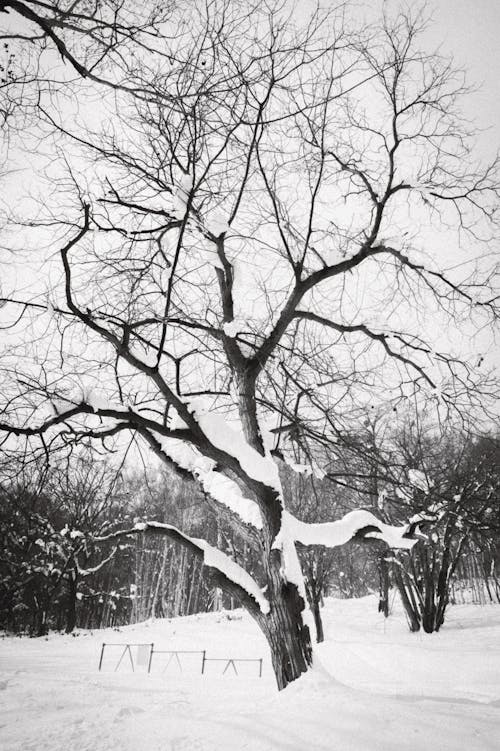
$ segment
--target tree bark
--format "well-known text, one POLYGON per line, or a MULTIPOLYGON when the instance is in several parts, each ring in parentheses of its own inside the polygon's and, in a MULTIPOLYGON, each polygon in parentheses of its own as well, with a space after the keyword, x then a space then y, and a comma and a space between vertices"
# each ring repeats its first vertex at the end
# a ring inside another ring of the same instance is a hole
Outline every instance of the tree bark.
POLYGON ((68 602, 66 610, 66 627, 65 629, 66 633, 72 633, 76 625, 77 579, 76 573, 71 571, 68 580, 68 602))
POLYGON ((34 614, 33 619, 33 626, 31 631, 31 635, 37 637, 44 636, 48 634, 47 611, 41 607, 37 607, 34 614))
POLYGON ((383 613, 386 618, 389 616, 389 590, 390 586, 389 575, 389 569, 388 564, 385 558, 386 552, 383 552, 380 556, 378 561, 379 579, 379 600, 378 611, 383 613))
POLYGON ((305 604, 295 584, 283 581, 279 569, 279 564, 272 555, 270 564, 269 579, 269 601, 271 605, 271 611, 265 615, 257 615, 257 620, 269 644, 274 671, 279 691, 308 670, 312 664, 312 648, 310 632, 308 626, 304 623, 302 615, 305 604))
POLYGON ((323 591, 322 583, 315 578, 313 568, 309 567, 307 572, 306 587, 307 596, 310 608, 314 618, 316 634, 316 642, 320 643, 324 641, 324 633, 321 614, 322 591, 323 591))
POLYGON ((402 603, 408 618, 409 627, 411 632, 418 632, 420 629, 420 622, 418 612, 410 600, 405 584, 402 573, 396 565, 394 569, 395 582, 400 594, 402 603))
POLYGON ((324 641, 324 633, 321 614, 319 598, 317 599, 315 598, 312 603, 312 612, 314 617, 316 632, 316 642, 320 643, 324 641))

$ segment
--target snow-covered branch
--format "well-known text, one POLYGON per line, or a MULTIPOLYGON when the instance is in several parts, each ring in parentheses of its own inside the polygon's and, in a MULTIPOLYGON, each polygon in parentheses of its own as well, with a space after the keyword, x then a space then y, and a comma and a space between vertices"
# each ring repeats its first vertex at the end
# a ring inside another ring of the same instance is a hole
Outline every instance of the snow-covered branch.
POLYGON ((418 521, 414 520, 412 524, 399 526, 388 525, 382 522, 370 512, 362 509, 349 512, 341 519, 332 522, 320 523, 308 523, 300 521, 288 512, 283 512, 283 534, 291 536, 294 541, 307 545, 322 545, 326 547, 336 547, 344 544, 354 538, 360 538, 379 539, 387 543, 388 547, 411 549, 418 539, 423 537, 418 531, 418 521))
POLYGON ((231 479, 215 469, 215 462, 202 455, 199 451, 192 446, 180 440, 168 438, 160 438, 161 449, 174 464, 191 473, 200 483, 204 491, 216 501, 222 504, 238 515, 245 524, 250 524, 258 529, 262 529, 262 520, 259 508, 256 502, 244 496, 239 486, 231 479))
POLYGON ((161 534, 189 549, 193 554, 199 558, 221 587, 236 597, 254 613, 257 608, 260 612, 265 614, 269 612, 269 604, 255 580, 240 566, 228 556, 202 539, 188 536, 174 526, 163 523, 153 521, 136 523, 134 527, 104 536, 93 538, 95 542, 104 542, 133 534, 146 533, 161 534))
POLYGON ((249 444, 242 433, 233 429, 222 415, 210 411, 192 402, 188 408, 206 437, 214 447, 235 458, 243 471, 248 477, 278 492, 281 490, 278 468, 272 457, 268 455, 262 455, 249 444))
POLYGON ((101 569, 113 558, 117 551, 117 546, 115 546, 107 557, 103 559, 95 566, 88 568, 82 568, 79 563, 77 555, 75 557, 75 561, 77 569, 79 575, 84 577, 93 574, 97 572, 101 569))

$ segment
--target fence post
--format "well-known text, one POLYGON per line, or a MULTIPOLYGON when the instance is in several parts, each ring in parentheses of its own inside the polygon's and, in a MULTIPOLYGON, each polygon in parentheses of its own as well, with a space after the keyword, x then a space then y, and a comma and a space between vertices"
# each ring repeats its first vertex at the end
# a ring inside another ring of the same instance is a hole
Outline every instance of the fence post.
POLYGON ((261 658, 260 657, 259 664, 260 662, 259 673, 259 678, 263 676, 262 675, 263 659, 261 658))
POLYGON ((154 648, 154 643, 151 643, 150 647, 150 651, 148 663, 148 671, 147 669, 148 674, 150 673, 152 660, 154 648))
POLYGON ((206 650, 203 650, 202 655, 202 665, 201 674, 204 674, 205 663, 206 659, 206 650))
POLYGON ((103 642, 100 655, 99 666, 98 670, 100 671, 101 669, 103 658, 104 650, 106 645, 103 642))

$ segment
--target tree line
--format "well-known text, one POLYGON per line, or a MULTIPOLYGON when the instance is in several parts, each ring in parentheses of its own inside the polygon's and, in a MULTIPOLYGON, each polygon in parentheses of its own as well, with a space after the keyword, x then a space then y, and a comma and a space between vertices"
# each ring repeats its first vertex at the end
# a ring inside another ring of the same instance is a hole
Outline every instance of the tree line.
MULTIPOLYGON (((96 543, 96 538, 140 519, 172 522, 193 536, 200 534, 252 571, 259 564, 243 540, 236 548, 228 527, 214 513, 207 527, 203 512, 203 499, 192 480, 179 478, 158 466, 145 475, 119 472, 96 455, 86 455, 46 468, 29 467, 1 485, 0 524, 0 629, 39 637, 52 629, 71 632, 76 628, 100 628, 240 606, 238 601, 228 596, 204 574, 198 559, 173 541, 137 534, 116 542, 96 543)), ((324 639, 321 611, 325 596, 356 597, 378 592, 379 610, 389 617, 391 604, 397 591, 407 615, 410 630, 439 631, 449 602, 500 602, 500 441, 492 437, 475 438, 462 434, 440 435, 436 429, 415 436, 404 428, 388 442, 386 434, 368 455, 359 435, 353 461, 353 444, 346 448, 350 468, 341 487, 326 476, 317 478, 304 464, 298 470, 281 461, 281 474, 290 507, 301 520, 316 523, 359 507, 361 493, 363 506, 392 522, 439 507, 439 516, 412 550, 395 552, 377 540, 354 540, 348 545, 331 549, 321 546, 301 547, 299 551, 309 604, 314 616, 317 641, 324 639)))

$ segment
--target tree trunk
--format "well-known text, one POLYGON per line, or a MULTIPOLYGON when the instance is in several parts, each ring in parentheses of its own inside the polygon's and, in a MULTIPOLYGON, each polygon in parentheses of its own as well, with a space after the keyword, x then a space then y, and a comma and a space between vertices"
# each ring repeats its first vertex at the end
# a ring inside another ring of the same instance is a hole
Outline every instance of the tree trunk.
POLYGON ((316 642, 320 643, 324 641, 324 633, 321 615, 319 598, 315 598, 312 603, 312 612, 314 617, 316 632, 316 642))
POLYGON ((66 633, 71 633, 74 629, 76 625, 77 579, 76 572, 70 572, 68 583, 68 602, 66 610, 66 627, 65 629, 66 633))
POLYGON ((322 600, 322 584, 318 580, 314 578, 314 573, 311 568, 309 568, 306 581, 306 591, 309 605, 314 618, 316 635, 316 642, 320 643, 324 641, 324 633, 321 615, 320 605, 322 600))
POLYGON ((34 614, 33 621, 33 625, 31 635, 37 637, 48 635, 47 613, 48 612, 41 607, 38 607, 34 614))
POLYGON ((161 564, 158 574, 151 605, 150 612, 150 618, 154 619, 157 615, 160 588, 162 586, 165 574, 166 564, 168 552, 168 542, 164 541, 163 551, 162 555, 161 564))
POLYGON ((304 623, 302 615, 305 604, 295 584, 283 581, 279 569, 280 564, 273 557, 270 562, 269 573, 269 585, 268 590, 271 609, 268 615, 257 614, 257 620, 269 644, 274 672, 279 690, 283 689, 290 683, 298 678, 312 666, 312 653, 311 636, 308 626, 304 623))
POLYGON ((389 591, 390 587, 389 572, 389 568, 388 563, 385 558, 386 554, 385 552, 380 555, 378 562, 379 578, 379 600, 378 611, 383 613, 386 618, 389 616, 389 591))
POLYGON ((407 616, 409 627, 411 632, 418 632, 420 629, 420 621, 418 611, 414 602, 412 603, 408 594, 402 574, 397 565, 394 568, 394 578, 401 597, 401 600, 407 616))
MULTIPOLYGON (((215 587, 213 594, 213 611, 221 611, 223 608, 223 598, 222 589, 219 587, 215 587)), ((222 549, 222 536, 220 526, 217 522, 217 549, 220 550, 222 549)))

